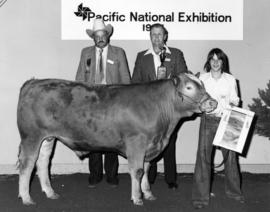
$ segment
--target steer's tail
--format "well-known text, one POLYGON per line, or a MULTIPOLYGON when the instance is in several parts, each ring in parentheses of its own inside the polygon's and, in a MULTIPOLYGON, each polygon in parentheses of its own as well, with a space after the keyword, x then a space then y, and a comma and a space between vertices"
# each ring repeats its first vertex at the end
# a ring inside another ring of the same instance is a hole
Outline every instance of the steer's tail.
POLYGON ((18 158, 16 162, 16 169, 20 169, 21 164, 20 161, 21 145, 21 143, 19 146, 17 158, 18 156, 18 158))

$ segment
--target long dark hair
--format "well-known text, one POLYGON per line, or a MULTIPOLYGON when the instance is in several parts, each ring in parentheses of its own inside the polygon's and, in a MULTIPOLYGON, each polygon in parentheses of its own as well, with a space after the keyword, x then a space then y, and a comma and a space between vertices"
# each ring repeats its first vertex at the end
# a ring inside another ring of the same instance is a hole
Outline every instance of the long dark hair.
POLYGON ((214 56, 216 53, 217 58, 223 61, 222 62, 221 72, 229 73, 230 75, 229 61, 227 56, 221 49, 217 48, 213 48, 208 54, 206 63, 205 63, 204 67, 205 71, 209 72, 211 69, 210 61, 214 56))

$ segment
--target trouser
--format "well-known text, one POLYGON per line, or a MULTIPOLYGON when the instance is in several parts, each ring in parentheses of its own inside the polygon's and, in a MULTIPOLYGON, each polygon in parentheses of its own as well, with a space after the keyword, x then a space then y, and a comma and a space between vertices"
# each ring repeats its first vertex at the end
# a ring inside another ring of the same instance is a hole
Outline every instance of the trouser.
MULTIPOLYGON (((96 153, 91 153, 89 156, 89 172, 90 170, 89 182, 90 184, 94 184, 98 183, 102 180, 103 174, 103 168, 102 153, 98 153, 94 152, 96 153)), ((107 182, 115 184, 119 183, 118 182, 117 174, 119 164, 118 159, 118 155, 115 153, 110 153, 112 152, 108 153, 104 153, 105 157, 104 166, 106 177, 107 182)))
MULTIPOLYGON (((165 179, 166 183, 176 183, 177 178, 176 161, 175 151, 177 136, 178 131, 179 127, 176 128, 178 129, 175 129, 170 137, 168 146, 166 148, 162 154, 161 156, 163 157, 164 165, 164 171, 165 179)), ((150 183, 153 184, 156 178, 157 174, 157 161, 161 158, 159 157, 158 157, 151 162, 151 165, 149 170, 148 177, 150 183)))
MULTIPOLYGON (((193 202, 202 202, 206 204, 210 203, 209 202, 211 185, 212 161, 213 157, 213 146, 212 144, 220 119, 212 116, 207 115, 203 115, 201 119, 199 134, 199 143, 198 145, 197 156, 193 181, 192 198, 193 202)), ((240 187, 240 175, 239 168, 237 160, 237 156, 235 152, 221 148, 222 153, 224 158, 226 159, 224 164, 225 178, 225 191, 226 195, 233 198, 237 198, 243 196, 240 187)))

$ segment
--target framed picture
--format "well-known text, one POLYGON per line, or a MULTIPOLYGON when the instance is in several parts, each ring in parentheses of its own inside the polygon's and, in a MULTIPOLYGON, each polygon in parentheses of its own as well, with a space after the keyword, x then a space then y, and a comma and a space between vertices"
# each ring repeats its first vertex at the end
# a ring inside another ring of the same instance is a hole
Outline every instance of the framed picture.
POLYGON ((254 112, 244 109, 237 107, 232 107, 231 109, 227 109, 224 111, 219 124, 213 143, 215 146, 219 146, 227 149, 241 153, 242 153, 251 124, 254 116, 254 112))

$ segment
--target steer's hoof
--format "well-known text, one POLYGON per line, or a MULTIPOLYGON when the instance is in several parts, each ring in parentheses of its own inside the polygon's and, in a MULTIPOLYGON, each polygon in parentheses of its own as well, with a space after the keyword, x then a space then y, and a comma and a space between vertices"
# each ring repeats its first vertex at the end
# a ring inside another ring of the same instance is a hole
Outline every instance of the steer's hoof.
POLYGON ((134 205, 143 206, 143 200, 142 199, 138 199, 134 200, 133 198, 133 201, 134 205))
POLYGON ((51 194, 47 195, 48 198, 53 199, 57 199, 61 196, 60 195, 54 192, 51 194))
POLYGON ((144 198, 147 200, 153 201, 157 199, 153 194, 149 194, 151 195, 144 195, 144 198))
POLYGON ((31 197, 27 198, 18 197, 22 199, 22 203, 27 206, 34 205, 36 204, 32 199, 31 197))

